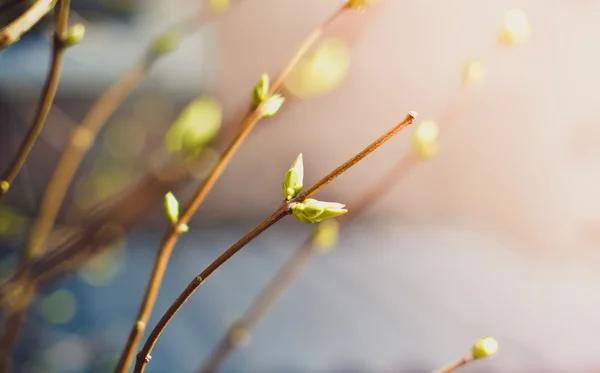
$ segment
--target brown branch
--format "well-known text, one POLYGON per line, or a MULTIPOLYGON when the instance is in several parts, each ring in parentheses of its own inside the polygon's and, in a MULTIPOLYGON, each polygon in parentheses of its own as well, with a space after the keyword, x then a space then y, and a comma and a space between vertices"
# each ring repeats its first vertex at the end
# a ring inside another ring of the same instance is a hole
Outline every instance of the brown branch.
MULTIPOLYGON (((310 262, 316 252, 312 237, 309 237, 292 255, 256 298, 241 318, 229 328, 225 335, 211 352, 199 370, 200 373, 212 373, 217 371, 220 366, 227 358, 243 341, 238 340, 239 336, 249 337, 254 328, 268 313, 270 309, 300 275, 310 262)), ((350 208, 349 213, 337 218, 341 229, 350 225, 376 202, 391 192, 395 186, 409 174, 420 161, 413 150, 407 153, 383 176, 373 185, 363 192, 353 201, 347 204, 350 208)), ((446 125, 456 120, 465 110, 474 91, 473 87, 469 85, 463 85, 460 90, 440 113, 440 122, 446 125)))
POLYGON ((451 373, 455 371, 459 368, 464 366, 473 361, 474 361, 472 354, 469 354, 441 369, 434 372, 435 373, 451 373))
MULTIPOLYGON (((230 161, 246 138, 262 118, 261 107, 259 106, 248 113, 241 124, 240 131, 227 148, 184 210, 177 223, 166 232, 160 248, 135 322, 132 327, 125 346, 114 373, 125 373, 130 365, 154 306, 170 256, 178 240, 181 231, 179 227, 186 225, 196 212, 212 189, 230 161)), ((345 3, 330 17, 310 33, 293 56, 284 67, 269 89, 265 97, 268 98, 277 92, 289 74, 299 61, 321 36, 327 27, 345 11, 350 8, 345 3)))
MULTIPOLYGON (((266 315, 270 309, 300 275, 310 262, 316 252, 312 237, 309 237, 293 254, 259 294, 245 313, 228 331, 224 338, 220 341, 198 372, 205 373, 216 372, 229 355, 238 346, 237 333, 249 334, 266 315)), ((355 200, 347 204, 349 208, 348 213, 338 218, 340 228, 348 226, 371 206, 376 201, 386 195, 417 163, 413 152, 402 157, 379 181, 367 189, 355 200)))
POLYGON ((199 371, 203 373, 216 372, 221 364, 239 344, 238 337, 238 332, 246 334, 251 332, 254 328, 267 313, 274 304, 283 294, 308 265, 315 254, 312 243, 312 237, 308 238, 292 255, 269 282, 266 287, 262 290, 242 317, 232 325, 225 337, 220 341, 208 357, 199 371))
POLYGON ((204 282, 214 272, 247 244, 279 220, 290 213, 290 206, 296 203, 301 202, 315 194, 319 190, 377 149, 399 132, 413 122, 416 116, 415 112, 409 112, 405 119, 353 157, 335 169, 304 192, 298 195, 289 202, 285 202, 273 213, 243 237, 214 261, 198 276, 194 278, 169 308, 152 331, 142 349, 138 354, 135 369, 135 373, 142 373, 149 360, 150 354, 159 337, 170 321, 183 305, 204 282))
MULTIPOLYGON (((70 5, 70 0, 60 0, 53 41, 51 66, 33 124, 6 174, 0 182, 0 199, 8 190, 25 161, 35 142, 44 124, 53 102, 58 85, 61 71, 63 54, 66 47, 62 41, 66 35, 70 5)), ((16 312, 10 313, 5 320, 5 329, 0 337, 0 373, 11 371, 13 352, 17 344, 20 330, 25 318, 27 304, 31 302, 35 289, 27 286, 23 288, 23 302, 20 302, 16 312)), ((35 18, 31 13, 21 16, 22 25, 32 27, 35 18)), ((22 264, 28 260, 25 254, 21 259, 22 264)), ((11 34, 13 38, 18 34, 11 34)), ((36 5, 44 2, 39 1, 36 5)), ((46 6, 51 7, 48 3, 46 6)))
MULTIPOLYGON (((97 135, 109 118, 140 83, 156 60, 164 54, 154 52, 151 44, 145 56, 107 90, 97 100, 79 126, 74 129, 45 191, 39 211, 31 231, 28 244, 24 251, 17 269, 17 286, 21 286, 22 291, 18 300, 18 307, 8 310, 4 335, 7 340, 16 340, 21 326, 25 319, 25 315, 36 293, 37 284, 26 269, 29 263, 44 252, 44 245, 52 229, 56 218, 69 187, 80 164, 94 142, 97 135)), ((191 31, 193 22, 197 22, 203 18, 196 15, 178 25, 183 30, 191 31)), ((61 34, 56 40, 62 40, 61 34)))
POLYGON ((37 0, 31 7, 15 20, 1 30, 0 31, 0 51, 20 40, 21 36, 31 29, 36 24, 48 13, 54 8, 57 0, 37 0))
MULTIPOLYGON (((39 213, 32 229, 27 252, 27 260, 31 260, 38 255, 52 228, 63 201, 76 172, 83 159, 95 141, 98 133, 103 128, 107 121, 122 104, 131 93, 137 88, 156 60, 165 54, 152 52, 152 42, 147 48, 146 55, 102 94, 92 107, 80 125, 73 130, 66 148, 60 159, 45 191, 39 213)), ((209 20, 201 17, 208 14, 202 12, 174 27, 184 30, 193 21, 199 22, 209 20)), ((190 26, 187 31, 192 31, 190 26)))
MULTIPOLYGON (((61 40, 66 36, 70 0, 61 0, 52 47, 52 55, 50 68, 32 125, 12 161, 0 180, 0 200, 8 191, 26 160, 38 137, 45 122, 55 97, 61 73, 63 55, 65 47, 61 40)), ((22 16, 2 31, 0 35, 0 49, 16 41, 22 33, 26 31, 54 6, 55 1, 44 0, 36 3, 22 16)))

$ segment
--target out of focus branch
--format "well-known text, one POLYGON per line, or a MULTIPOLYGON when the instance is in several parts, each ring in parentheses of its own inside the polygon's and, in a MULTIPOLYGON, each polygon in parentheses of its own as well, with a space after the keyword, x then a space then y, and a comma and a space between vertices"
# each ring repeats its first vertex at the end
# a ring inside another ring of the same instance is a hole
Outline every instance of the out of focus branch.
POLYGON ((31 29, 36 24, 49 12, 53 9, 57 1, 58 0, 38 0, 26 11, 19 17, 1 30, 0 31, 0 50, 1 50, 11 45, 19 40, 21 36, 31 29))

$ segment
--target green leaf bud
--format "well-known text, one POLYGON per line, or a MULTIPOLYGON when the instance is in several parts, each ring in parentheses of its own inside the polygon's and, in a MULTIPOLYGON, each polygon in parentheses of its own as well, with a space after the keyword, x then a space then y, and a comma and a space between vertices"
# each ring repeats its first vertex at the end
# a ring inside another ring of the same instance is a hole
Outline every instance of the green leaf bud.
POLYGON ((165 211, 167 216, 173 225, 178 223, 179 217, 179 203, 175 196, 174 196, 172 192, 168 192, 165 196, 165 211))
POLYGON ((498 342, 494 338, 490 337, 484 337, 475 342, 472 348, 471 352, 474 359, 478 359, 490 357, 495 355, 498 351, 498 342))
POLYGON ((286 173, 283 184, 284 197, 288 200, 290 200, 298 194, 302 190, 303 186, 303 177, 304 173, 303 160, 302 153, 300 153, 294 162, 291 167, 286 173))
POLYGON ((173 32, 168 32, 160 35, 155 38, 150 48, 151 52, 156 55, 163 55, 173 51, 179 47, 181 41, 180 34, 173 32))
POLYGON ((265 73, 261 75, 259 82, 256 85, 253 91, 252 100, 255 107, 258 107, 264 100, 270 88, 270 80, 268 74, 265 73))
POLYGON ((62 40, 63 45, 66 47, 71 47, 81 42, 84 36, 85 32, 85 26, 80 23, 72 26, 68 28, 66 34, 62 40))
POLYGON ((292 214, 299 220, 305 223, 315 223, 342 215, 346 213, 345 205, 339 203, 319 201, 309 198, 300 203, 296 203, 291 206, 292 214))
POLYGON ((268 98, 260 105, 258 110, 260 110, 263 117, 271 117, 275 115, 279 111, 285 100, 285 98, 279 94, 274 94, 268 98))

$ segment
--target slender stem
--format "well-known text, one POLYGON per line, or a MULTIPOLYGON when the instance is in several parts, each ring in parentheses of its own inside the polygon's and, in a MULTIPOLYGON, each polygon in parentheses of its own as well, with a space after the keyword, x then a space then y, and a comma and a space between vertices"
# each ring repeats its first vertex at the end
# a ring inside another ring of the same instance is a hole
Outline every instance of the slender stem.
POLYGON ((105 94, 91 110, 80 126, 75 129, 45 191, 38 214, 31 230, 28 244, 21 257, 16 271, 21 274, 17 280, 22 283, 31 282, 25 285, 28 290, 22 293, 21 306, 17 309, 10 311, 5 323, 14 325, 9 329, 18 333, 5 338, 17 339, 20 327, 15 328, 16 320, 24 321, 24 316, 33 300, 37 288, 36 282, 29 279, 29 272, 24 270, 30 261, 40 256, 44 251, 44 245, 51 230, 54 222, 72 179, 79 165, 91 144, 96 134, 108 116, 108 112, 114 109, 140 80, 143 75, 143 70, 138 68, 127 74, 126 79, 122 79, 105 94))
MULTIPOLYGON (((38 137, 53 103, 59 81, 65 47, 62 41, 66 34, 70 7, 70 0, 60 0, 53 41, 51 66, 35 117, 34 122, 11 165, 0 183, 0 199, 5 194, 16 177, 38 137)), ((5 320, 5 329, 0 337, 0 373, 11 372, 13 351, 16 347, 22 325, 25 319, 27 306, 31 301, 36 288, 27 286, 23 290, 23 297, 18 309, 8 315, 5 320)), ((25 14, 21 25, 30 25, 24 32, 37 22, 32 14, 25 14)), ((51 9, 55 2, 53 1, 45 5, 51 9)), ((21 259, 21 263, 25 263, 27 259, 25 254, 21 259)), ((40 1, 33 6, 40 4, 45 2, 40 1)))
POLYGON ((469 354, 456 361, 439 370, 435 371, 435 373, 451 373, 458 369, 458 368, 462 367, 466 365, 474 360, 472 355, 470 354, 469 354))
MULTIPOLYGON (((44 245, 53 227, 56 217, 75 174, 84 157, 93 144, 98 133, 110 117, 131 93, 141 82, 153 64, 162 54, 152 53, 149 45, 148 52, 143 58, 102 94, 92 107, 80 125, 74 129, 45 191, 39 211, 31 231, 28 244, 20 260, 17 270, 21 274, 17 280, 23 283, 24 289, 20 301, 20 308, 11 311, 6 319, 6 325, 12 325, 5 330, 11 333, 4 333, 7 339, 16 340, 27 311, 34 298, 37 286, 36 281, 29 279, 29 273, 25 269, 30 261, 40 256, 45 250, 44 245)), ((192 20, 198 22, 203 19, 195 14, 194 17, 182 23, 182 29, 192 24, 192 20)), ((51 105, 50 100, 45 116, 51 105)), ((186 30, 191 32, 191 26, 186 30)), ((35 135, 39 134, 40 127, 35 135)))
MULTIPOLYGON (((239 321, 233 324, 209 355, 199 370, 200 373, 211 373, 216 372, 229 355, 239 346, 238 336, 241 332, 248 338, 255 327, 268 313, 270 309, 301 274, 314 256, 315 248, 312 244, 313 240, 311 236, 293 254, 255 299, 239 321)), ((389 194, 398 183, 403 180, 419 161, 415 153, 411 151, 403 156, 390 170, 373 185, 363 192, 354 200, 347 204, 350 208, 348 213, 338 218, 340 229, 350 225, 377 201, 389 194)), ((465 109, 473 92, 473 87, 465 85, 442 111, 440 115, 440 122, 446 125, 455 120, 465 109)))
POLYGON ((398 124, 385 134, 375 141, 362 151, 337 168, 328 175, 305 191, 298 195, 292 200, 303 200, 313 195, 330 182, 346 171, 371 153, 407 126, 411 124, 416 117, 416 112, 410 111, 403 121, 398 124))
MULTIPOLYGON (((61 73, 63 55, 65 47, 61 41, 65 36, 67 29, 70 0, 61 0, 59 10, 52 47, 52 54, 50 67, 32 125, 20 146, 18 151, 0 180, 0 200, 8 191, 26 160, 38 137, 43 127, 55 97, 61 73)), ((54 6, 56 0, 52 1, 37 1, 23 16, 14 23, 4 30, 0 38, 0 48, 2 50, 3 38, 11 43, 15 41, 13 37, 18 37, 27 30, 54 6)))
MULTIPOLYGON (((131 362, 155 303, 170 256, 178 240, 180 233, 179 227, 187 224, 201 205, 241 145, 255 127, 262 117, 261 109, 257 108, 250 111, 244 119, 237 135, 223 153, 218 161, 194 195, 191 201, 183 211, 177 223, 167 231, 160 248, 135 322, 131 330, 114 373, 125 373, 131 362)), ((345 11, 349 8, 344 4, 331 16, 309 34, 292 57, 284 67, 267 92, 266 97, 273 95, 277 91, 293 69, 310 48, 319 38, 327 27, 345 11)))
POLYGON ((277 210, 255 227, 214 261, 199 275, 194 278, 169 308, 152 331, 143 348, 138 354, 134 372, 143 372, 148 361, 151 352, 159 337, 167 325, 177 312, 206 279, 231 257, 260 234, 287 215, 290 214, 289 204, 284 201, 277 210))
MULTIPOLYGON (((231 327, 206 360, 198 372, 205 373, 212 373, 217 371, 220 366, 237 346, 236 336, 237 332, 251 333, 254 328, 267 314, 270 309, 300 275, 310 262, 316 252, 313 241, 310 236, 292 255, 256 298, 240 320, 231 327)), ((350 208, 348 213, 338 218, 340 228, 348 226, 376 201, 384 196, 417 164, 412 152, 402 157, 379 181, 367 189, 355 200, 347 204, 350 208)))
POLYGON ((254 328, 267 313, 273 305, 284 293, 310 262, 316 252, 313 248, 311 237, 302 244, 291 256, 260 293, 243 316, 231 327, 225 337, 219 342, 217 346, 209 356, 199 371, 203 373, 216 372, 221 364, 238 345, 236 338, 236 332, 250 333, 254 328))
POLYGON ((416 116, 415 112, 409 112, 403 121, 395 126, 378 139, 313 185, 305 192, 300 194, 288 202, 284 202, 277 210, 263 221, 235 244, 227 250, 206 268, 200 275, 193 279, 185 289, 169 308, 152 331, 142 349, 138 354, 136 363, 135 372, 140 373, 144 372, 146 366, 151 352, 159 337, 170 321, 183 305, 204 282, 213 273, 228 260, 252 240, 290 212, 290 206, 309 198, 326 185, 346 171, 386 142, 404 128, 413 122, 416 116))
POLYGON ((1 30, 0 31, 0 50, 5 48, 18 41, 24 33, 28 31, 44 17, 56 4, 56 0, 38 0, 25 12, 19 17, 1 30))

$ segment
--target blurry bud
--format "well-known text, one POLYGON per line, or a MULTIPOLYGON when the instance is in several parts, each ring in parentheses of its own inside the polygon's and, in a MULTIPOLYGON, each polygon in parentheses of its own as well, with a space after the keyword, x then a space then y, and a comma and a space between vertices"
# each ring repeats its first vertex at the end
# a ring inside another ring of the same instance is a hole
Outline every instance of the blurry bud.
POLYGON ((314 249, 318 251, 325 252, 331 251, 337 243, 339 238, 339 223, 335 220, 328 220, 318 223, 313 232, 312 243, 314 249))
POLYGON ((9 190, 10 186, 9 182, 8 182, 4 180, 0 182, 0 190, 4 193, 5 193, 9 190))
POLYGON ((204 97, 195 100, 186 106, 179 116, 168 131, 166 135, 165 144, 168 151, 181 153, 185 157, 195 157, 215 138, 220 129, 222 116, 220 104, 216 100, 204 97))
POLYGON ((266 96, 269 90, 270 86, 270 81, 267 73, 261 75, 259 82, 256 85, 253 91, 252 100, 255 107, 257 107, 262 103, 266 96))
POLYGON ((485 77, 486 73, 486 68, 482 61, 478 60, 471 60, 466 64, 464 72, 464 83, 467 85, 480 85, 483 81, 485 77))
POLYGON ((529 40, 532 32, 532 27, 526 14, 521 9, 510 9, 504 17, 499 37, 502 44, 510 46, 523 44, 529 40))
POLYGON ((304 171, 302 153, 300 153, 294 162, 291 167, 287 172, 284 179, 283 186, 284 195, 287 200, 290 200, 298 194, 302 190, 303 186, 303 175, 304 171))
POLYGON ((366 7, 372 6, 379 2, 381 0, 348 0, 348 3, 347 3, 349 7, 354 8, 360 9, 366 7))
POLYGON ((173 225, 178 223, 179 217, 179 203, 175 196, 174 196, 172 192, 168 192, 165 196, 165 211, 167 216, 173 225))
POLYGON ((439 133, 439 127, 436 121, 430 120, 422 120, 415 128, 413 135, 414 150, 420 158, 426 160, 435 157, 439 151, 439 145, 438 141, 439 133))
POLYGON ((71 47, 81 42, 84 36, 85 32, 85 26, 80 23, 69 27, 66 34, 62 40, 63 45, 66 47, 71 47))
POLYGON ((346 41, 338 38, 327 38, 320 43, 308 54, 301 58, 284 81, 284 86, 287 92, 299 98, 305 99, 312 98, 332 92, 340 86, 348 74, 351 62, 351 54, 350 49, 346 41))
POLYGON ((209 3, 210 7, 213 12, 223 12, 225 11, 229 8, 230 4, 230 0, 210 0, 209 3))
POLYGON ((180 43, 180 37, 177 33, 173 32, 167 32, 156 37, 152 43, 150 48, 152 53, 156 55, 162 55, 171 52, 179 47, 180 43))
POLYGON ((319 222, 345 214, 348 210, 344 209, 345 205, 333 202, 324 202, 309 198, 302 202, 293 204, 291 207, 292 212, 295 217, 302 222, 310 224, 319 222))
POLYGON ((490 357, 495 355, 498 351, 498 342, 494 338, 490 337, 484 337, 475 342, 472 348, 472 355, 474 359, 478 359, 490 357))
POLYGON ((279 111, 285 100, 285 98, 279 94, 274 94, 263 101, 263 103, 259 106, 259 110, 260 110, 263 117, 271 117, 275 115, 279 111))
POLYGON ((243 348, 247 346, 250 342, 251 336, 249 332, 242 322, 235 322, 232 326, 230 332, 229 337, 231 344, 237 348, 243 348))

